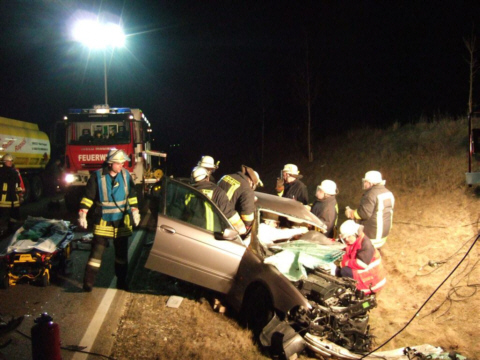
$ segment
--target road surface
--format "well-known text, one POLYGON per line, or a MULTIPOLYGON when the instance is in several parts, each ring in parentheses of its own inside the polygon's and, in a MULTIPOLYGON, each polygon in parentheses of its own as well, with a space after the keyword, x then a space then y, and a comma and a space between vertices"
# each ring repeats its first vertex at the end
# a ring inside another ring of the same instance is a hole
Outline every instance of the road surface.
MULTIPOLYGON (((82 291, 83 273, 90 249, 90 244, 79 241, 87 232, 75 230, 73 248, 66 276, 57 274, 56 280, 52 274, 52 283, 48 288, 26 283, 20 283, 0 292, 1 305, 0 313, 5 321, 12 317, 25 316, 24 320, 18 330, 0 338, 0 345, 11 340, 9 345, 0 350, 0 359, 17 360, 31 359, 32 355, 30 334, 35 320, 43 313, 48 313, 59 326, 63 360, 70 360, 108 358, 114 341, 119 319, 122 315, 128 292, 114 289, 116 282, 113 269, 114 253, 113 245, 106 249, 100 271, 97 277, 93 291, 89 294, 82 291), (69 348, 83 349, 83 352, 65 350, 69 348), (102 356, 87 354, 94 353, 102 356)), ((52 197, 41 199, 38 203, 27 204, 21 208, 22 218, 29 216, 42 217, 50 219, 62 219, 76 223, 76 214, 68 214, 60 193, 52 197)), ((148 221, 150 214, 143 214, 142 222, 129 241, 130 274, 129 281, 134 281, 133 276, 135 266, 147 232, 145 225, 148 221)), ((8 244, 9 238, 0 240, 0 253, 8 244)))

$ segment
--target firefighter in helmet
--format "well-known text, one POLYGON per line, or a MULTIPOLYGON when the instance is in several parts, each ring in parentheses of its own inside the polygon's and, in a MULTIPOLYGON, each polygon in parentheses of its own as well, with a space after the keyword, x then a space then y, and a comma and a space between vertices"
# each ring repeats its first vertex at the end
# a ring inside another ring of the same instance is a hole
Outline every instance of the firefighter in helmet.
POLYGON ((8 154, 3 155, 2 160, 3 165, 0 169, 0 181, 1 185, 0 192, 0 217, 2 221, 7 221, 7 232, 10 233, 15 230, 15 224, 20 218, 20 205, 23 200, 23 195, 25 189, 21 175, 14 165, 14 160, 12 155, 7 153, 8 154))
POLYGON ((209 171, 205 168, 198 166, 192 170, 191 179, 192 185, 213 201, 220 209, 241 236, 246 233, 246 228, 240 216, 229 200, 224 190, 214 183, 209 180, 209 171))
POLYGON ((304 176, 300 174, 297 166, 293 164, 286 164, 281 172, 281 177, 277 179, 276 191, 278 196, 293 199, 298 201, 305 205, 309 204, 308 203, 308 191, 306 186, 300 179, 304 176))
POLYGON ((108 153, 103 167, 93 173, 89 179, 85 189, 85 194, 80 203, 79 218, 79 225, 84 228, 88 228, 87 213, 95 203, 93 218, 94 223, 92 247, 85 271, 83 287, 85 291, 91 292, 96 275, 100 268, 104 251, 108 243, 109 239, 113 239, 115 251, 115 274, 117 278, 117 289, 128 290, 127 278, 128 266, 128 238, 133 232, 132 228, 140 224, 140 216, 134 184, 129 172, 123 168, 125 162, 130 160, 123 150, 112 149, 108 153))
POLYGON ((320 185, 317 186, 316 195, 316 200, 311 207, 310 211, 321 220, 322 220, 327 227, 325 235, 329 238, 335 238, 335 230, 337 225, 338 215, 338 206, 336 196, 339 193, 335 182, 331 180, 323 180, 320 185))
POLYGON ((251 228, 254 219, 255 205, 255 196, 254 191, 257 186, 264 186, 257 172, 248 166, 242 165, 242 170, 236 173, 224 176, 219 180, 218 184, 226 193, 235 210, 239 213, 241 218, 245 225, 248 232, 251 228))
POLYGON ((216 183, 215 179, 212 174, 218 169, 219 165, 219 161, 215 164, 213 157, 206 155, 208 156, 202 156, 201 160, 197 163, 197 166, 200 167, 204 168, 208 171, 209 179, 211 182, 216 183))
POLYGON ((356 221, 363 225, 365 234, 370 238, 375 248, 381 248, 386 242, 392 225, 394 205, 395 201, 393 193, 385 187, 386 181, 382 179, 382 174, 378 171, 368 171, 362 180, 363 188, 365 191, 361 199, 359 207, 355 210, 346 207, 345 216, 348 218, 356 221))

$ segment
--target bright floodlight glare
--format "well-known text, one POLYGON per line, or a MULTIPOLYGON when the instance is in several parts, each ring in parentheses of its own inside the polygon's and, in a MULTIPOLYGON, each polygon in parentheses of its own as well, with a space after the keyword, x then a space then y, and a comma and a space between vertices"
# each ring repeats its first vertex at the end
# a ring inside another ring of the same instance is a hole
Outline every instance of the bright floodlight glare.
POLYGON ((106 24, 102 24, 97 21, 89 20, 83 20, 77 22, 73 30, 74 39, 93 49, 100 49, 108 47, 122 47, 125 43, 125 35, 122 28, 119 25, 111 23, 106 24))

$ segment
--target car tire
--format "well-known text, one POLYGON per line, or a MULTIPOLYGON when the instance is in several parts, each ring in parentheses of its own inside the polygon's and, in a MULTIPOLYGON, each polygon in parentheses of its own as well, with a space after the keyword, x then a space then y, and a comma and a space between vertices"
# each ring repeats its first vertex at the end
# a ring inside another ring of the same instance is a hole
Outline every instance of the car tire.
POLYGON ((242 316, 246 324, 245 324, 253 333, 255 340, 258 340, 262 330, 274 316, 274 311, 273 304, 270 293, 264 286, 259 285, 251 288, 247 293, 242 308, 242 316))

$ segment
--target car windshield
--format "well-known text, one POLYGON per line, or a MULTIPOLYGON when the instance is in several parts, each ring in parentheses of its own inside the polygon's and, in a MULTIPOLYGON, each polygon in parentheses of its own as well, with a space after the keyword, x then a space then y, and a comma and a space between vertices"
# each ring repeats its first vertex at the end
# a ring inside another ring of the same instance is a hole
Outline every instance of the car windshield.
POLYGON ((272 195, 265 194, 257 195, 257 212, 255 216, 255 221, 249 241, 253 250, 267 263, 274 265, 282 274, 292 281, 296 281, 307 278, 308 269, 312 270, 318 267, 328 268, 329 264, 343 257, 343 249, 345 245, 335 242, 323 235, 324 224, 301 204, 293 200, 280 198, 272 195))

